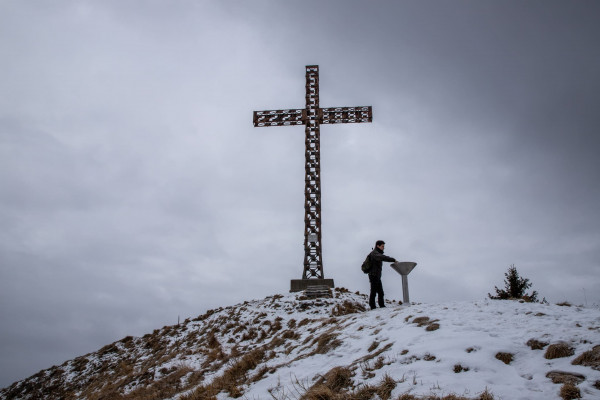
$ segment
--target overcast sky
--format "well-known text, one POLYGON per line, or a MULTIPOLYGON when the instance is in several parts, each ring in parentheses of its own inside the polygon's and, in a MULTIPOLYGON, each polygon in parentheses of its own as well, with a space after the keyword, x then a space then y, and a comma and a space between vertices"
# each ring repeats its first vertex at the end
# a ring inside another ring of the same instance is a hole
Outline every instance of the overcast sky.
MULTIPOLYGON (((368 281, 359 266, 378 238, 386 241, 386 255, 419 264, 409 277, 411 300, 418 302, 480 300, 502 283, 511 263, 547 301, 600 305, 600 72, 600 3, 596 1, 81 1, 6 1, 0 4, 0 387, 129 335, 138 336, 214 308, 288 291, 291 279, 301 279, 303 258, 304 127, 253 128, 252 111, 305 106, 305 65, 320 65, 320 107, 373 105, 373 124, 326 125, 321 128, 323 259, 325 277, 353 291, 369 292, 368 281)), ((401 277, 387 266, 382 277, 387 297, 401 300, 401 277)))

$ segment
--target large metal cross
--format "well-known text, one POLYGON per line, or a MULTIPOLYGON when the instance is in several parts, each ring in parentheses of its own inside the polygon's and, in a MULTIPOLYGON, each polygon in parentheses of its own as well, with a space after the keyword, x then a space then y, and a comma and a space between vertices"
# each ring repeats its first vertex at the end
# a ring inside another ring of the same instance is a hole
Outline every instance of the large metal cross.
POLYGON ((306 66, 306 105, 304 109, 294 109, 263 111, 255 111, 253 116, 254 126, 259 127, 305 125, 305 193, 304 264, 302 280, 313 279, 324 279, 322 256, 321 215, 320 124, 355 123, 372 122, 372 106, 348 107, 319 108, 319 69, 317 65, 306 66))

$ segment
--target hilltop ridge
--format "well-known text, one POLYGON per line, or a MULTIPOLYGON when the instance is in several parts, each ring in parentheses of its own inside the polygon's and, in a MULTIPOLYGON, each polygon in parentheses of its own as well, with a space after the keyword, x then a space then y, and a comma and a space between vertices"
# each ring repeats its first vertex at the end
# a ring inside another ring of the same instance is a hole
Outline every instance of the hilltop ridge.
POLYGON ((173 326, 166 326, 142 337, 126 337, 93 352, 39 372, 0 391, 1 399, 173 399, 190 400, 216 398, 278 399, 313 398, 379 398, 384 399, 456 396, 464 398, 511 399, 560 399, 559 391, 565 387, 578 389, 583 399, 598 399, 600 392, 600 309, 494 300, 440 304, 414 304, 409 307, 389 300, 386 308, 366 312, 367 296, 336 287, 331 298, 308 299, 303 293, 281 294, 209 311, 198 317, 173 326), (557 358, 548 358, 548 351, 554 348, 566 350, 557 358))

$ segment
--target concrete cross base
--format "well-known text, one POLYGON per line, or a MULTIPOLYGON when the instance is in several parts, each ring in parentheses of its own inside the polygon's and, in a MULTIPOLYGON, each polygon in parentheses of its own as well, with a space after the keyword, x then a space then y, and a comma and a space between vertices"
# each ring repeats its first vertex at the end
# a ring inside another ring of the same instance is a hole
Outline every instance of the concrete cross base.
POLYGON ((291 287, 290 292, 297 292, 301 291, 306 290, 308 286, 322 286, 320 285, 326 286, 330 288, 334 288, 334 279, 291 279, 291 287))

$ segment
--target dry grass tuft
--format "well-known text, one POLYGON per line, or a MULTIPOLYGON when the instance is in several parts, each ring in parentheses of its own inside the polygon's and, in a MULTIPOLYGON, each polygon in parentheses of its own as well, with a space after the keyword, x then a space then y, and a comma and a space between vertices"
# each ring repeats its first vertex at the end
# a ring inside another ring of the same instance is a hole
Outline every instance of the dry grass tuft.
POLYGON ((377 393, 378 388, 371 385, 366 384, 357 389, 350 398, 354 400, 369 400, 373 398, 377 393))
POLYGON ((430 320, 430 318, 426 316, 422 316, 424 317, 418 317, 413 319, 412 323, 417 324, 417 326, 421 327, 428 324, 430 320))
POLYGON ((564 302, 558 303, 555 305, 560 306, 571 307, 572 306, 569 302, 565 301, 564 302))
POLYGON ((356 313, 367 311, 364 305, 360 303, 352 301, 346 300, 341 304, 336 304, 331 311, 331 315, 335 317, 356 313))
POLYGON ((484 392, 481 393, 477 399, 478 400, 494 400, 494 396, 489 392, 487 388, 486 388, 484 392))
POLYGON ((391 398, 392 391, 396 388, 397 382, 387 374, 385 374, 380 383, 377 387, 377 394, 381 400, 387 400, 391 398))
POLYGON ((333 391, 337 392, 348 387, 352 385, 352 378, 351 380, 353 374, 351 370, 345 367, 338 366, 333 368, 328 372, 324 376, 324 384, 333 391))
POLYGON ((459 373, 465 371, 465 372, 470 370, 469 369, 468 367, 465 367, 460 364, 456 364, 455 366, 454 364, 453 370, 455 373, 459 373))
POLYGON ((440 320, 430 320, 430 318, 426 316, 422 316, 424 317, 417 317, 413 319, 412 323, 417 324, 417 326, 422 327, 424 326, 426 331, 434 331, 440 328, 439 321, 440 320))
POLYGON ((498 352, 495 356, 495 358, 503 362, 508 365, 509 364, 513 361, 513 354, 504 352, 498 352))
POLYGON ((370 352, 374 350, 378 347, 380 343, 377 341, 373 341, 373 342, 370 346, 367 351, 370 352))
MULTIPOLYGON (((216 398, 215 396, 222 391, 226 391, 230 397, 235 398, 241 397, 243 393, 239 386, 248 380, 248 372, 258 366, 263 360, 265 356, 265 351, 260 348, 248 353, 234 363, 224 372, 222 376, 215 378, 211 384, 207 386, 200 386, 189 395, 181 397, 182 400, 190 400, 211 399, 216 398)), ((260 380, 267 370, 261 368, 253 379, 260 380)))
POLYGON ((437 323, 432 322, 432 323, 427 326, 425 330, 428 331, 434 331, 440 328, 440 325, 437 323))
POLYGON ((552 359, 568 357, 574 355, 574 349, 565 342, 558 342, 560 343, 553 344, 549 346, 544 355, 545 359, 552 359))
POLYGON ((535 339, 530 339, 526 344, 533 350, 543 350, 549 343, 539 341, 535 339))
POLYGON ((312 343, 317 343, 317 347, 315 351, 318 354, 324 354, 336 348, 342 344, 340 340, 336 338, 336 335, 332 333, 324 333, 312 343))
POLYGON ((546 374, 547 378, 551 379, 553 383, 558 384, 564 384, 568 383, 573 384, 579 384, 585 380, 585 376, 581 374, 577 373, 561 371, 551 371, 546 374))
POLYGON ((560 397, 564 400, 568 400, 577 399, 581 398, 581 394, 579 388, 576 386, 570 383, 566 383, 561 387, 560 392, 560 397))
POLYGON ((287 330, 282 333, 281 338, 285 339, 296 340, 299 338, 300 338, 300 334, 292 330, 287 330))
POLYGON ((324 385, 315 385, 308 389, 300 398, 300 400, 331 400, 342 399, 335 393, 331 389, 324 385))
POLYGON ((590 367, 596 370, 600 370, 600 346, 594 346, 592 350, 583 353, 574 360, 572 362, 573 365, 581 365, 590 367))
POLYGON ((311 320, 307 318, 306 318, 299 322, 298 327, 301 327, 307 324, 312 321, 313 320, 311 320))

